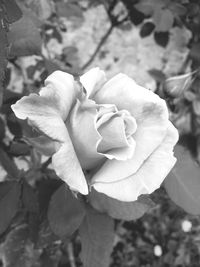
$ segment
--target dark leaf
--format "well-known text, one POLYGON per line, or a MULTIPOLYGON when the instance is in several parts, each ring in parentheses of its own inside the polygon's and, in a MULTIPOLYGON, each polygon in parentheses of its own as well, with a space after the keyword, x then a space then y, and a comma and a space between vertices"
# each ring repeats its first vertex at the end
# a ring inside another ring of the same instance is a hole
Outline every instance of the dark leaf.
POLYGON ((61 70, 61 68, 58 63, 52 60, 46 59, 45 57, 44 62, 46 71, 47 70, 49 76, 52 72, 53 72, 57 70, 61 70))
POLYGON ((28 155, 30 152, 30 148, 26 143, 17 141, 13 141, 10 146, 9 149, 9 154, 11 154, 15 156, 28 155))
POLYGON ((20 198, 21 188, 20 184, 16 182, 4 182, 0 183, 0 212, 1 216, 0 225, 0 234, 1 234, 7 229, 18 210, 19 202, 20 198))
POLYGON ((155 32, 154 34, 154 38, 157 44, 163 47, 166 47, 169 41, 169 32, 155 32))
POLYGON ((23 183, 22 192, 22 202, 26 210, 30 212, 37 213, 39 212, 39 205, 37 196, 34 190, 28 183, 24 181, 23 183))
POLYGON ((199 215, 200 213, 200 168, 197 164, 192 156, 188 150, 184 147, 178 144, 175 149, 175 155, 177 159, 177 162, 173 170, 167 177, 164 182, 164 185, 169 196, 177 205, 181 207, 187 212, 195 215, 199 215))
POLYGON ((101 212, 107 213, 110 216, 116 219, 120 219, 129 221, 131 220, 135 220, 143 216, 145 212, 146 212, 155 205, 154 204, 148 197, 144 195, 140 197, 137 201, 131 202, 124 202, 116 200, 94 190, 93 189, 89 196, 89 200, 91 205, 96 209, 101 212))
POLYGON ((143 24, 140 30, 140 36, 143 38, 149 36, 153 31, 155 27, 155 25, 151 22, 147 22, 143 24))
POLYGON ((0 107, 1 107, 3 100, 3 92, 4 88, 3 86, 5 75, 5 71, 7 64, 8 47, 7 34, 7 24, 6 24, 4 15, 2 11, 0 9, 0 19, 1 23, 0 24, 0 107))
POLYGON ((56 190, 58 189, 61 184, 60 180, 53 179, 50 179, 46 180, 42 180, 37 184, 38 196, 39 202, 40 216, 42 217, 46 217, 47 212, 49 204, 51 197, 56 190))
POLYGON ((67 188, 65 184, 63 184, 53 195, 50 202, 48 212, 48 218, 50 226, 54 233, 62 238, 65 238, 71 236, 79 227, 85 215, 85 210, 83 204, 72 195, 71 191, 67 188))
POLYGON ((156 82, 161 83, 166 79, 166 77, 164 73, 160 70, 156 69, 150 69, 152 70, 148 70, 148 73, 153 77, 156 82))
POLYGON ((145 18, 144 14, 136 9, 137 8, 132 7, 130 11, 129 12, 131 21, 134 25, 138 25, 143 22, 144 18, 145 18))
POLYGON ((0 142, 5 136, 5 127, 4 122, 2 118, 0 118, 0 142))
POLYGON ((8 115, 7 118, 7 125, 12 134, 16 136, 14 137, 22 137, 22 129, 21 125, 19 121, 13 113, 12 113, 8 115))
POLYGON ((10 55, 13 56, 27 56, 41 53, 41 49, 42 41, 38 27, 37 23, 36 22, 29 13, 24 13, 24 16, 18 21, 12 25, 11 24, 11 29, 9 33, 8 34, 9 43, 11 44, 11 48, 10 55))
POLYGON ((0 163, 7 172, 10 177, 15 179, 19 178, 20 174, 20 173, 15 163, 14 162, 3 149, 4 148, 0 147, 0 163))
POLYGON ((89 206, 87 209, 85 218, 81 225, 79 232, 81 240, 81 244, 82 248, 81 253, 81 258, 83 262, 84 267, 108 267, 110 260, 110 255, 112 251, 114 239, 114 220, 105 214, 100 213, 96 211, 89 206))
POLYGON ((44 267, 58 267, 59 259, 59 254, 58 256, 51 253, 48 253, 45 249, 40 258, 41 266, 44 267))
POLYGON ((193 60, 199 63, 200 63, 200 43, 193 43, 191 48, 190 51, 190 56, 192 59, 193 60))
POLYGON ((4 6, 5 6, 7 15, 8 23, 13 23, 18 20, 22 17, 22 12, 19 7, 16 3, 15 0, 4 0, 4 6))

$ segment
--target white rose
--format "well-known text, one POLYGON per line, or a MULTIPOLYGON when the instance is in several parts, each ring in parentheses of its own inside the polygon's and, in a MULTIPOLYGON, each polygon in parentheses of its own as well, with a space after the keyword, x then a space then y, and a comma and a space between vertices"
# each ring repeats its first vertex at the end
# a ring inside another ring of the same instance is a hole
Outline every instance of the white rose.
POLYGON ((16 116, 21 119, 28 119, 29 123, 39 130, 44 135, 33 140, 37 148, 37 142, 44 141, 45 146, 52 156, 53 166, 58 176, 68 184, 70 188, 86 195, 92 186, 97 191, 121 201, 134 201, 142 194, 149 194, 159 187, 176 162, 173 153, 173 148, 178 139, 178 132, 170 122, 168 116, 168 112, 165 101, 152 92, 138 85, 130 78, 123 74, 118 74, 107 82, 104 72, 95 67, 80 77, 80 83, 76 82, 72 75, 59 71, 54 72, 45 81, 45 87, 41 89, 39 95, 31 94, 22 98, 12 108, 16 116))

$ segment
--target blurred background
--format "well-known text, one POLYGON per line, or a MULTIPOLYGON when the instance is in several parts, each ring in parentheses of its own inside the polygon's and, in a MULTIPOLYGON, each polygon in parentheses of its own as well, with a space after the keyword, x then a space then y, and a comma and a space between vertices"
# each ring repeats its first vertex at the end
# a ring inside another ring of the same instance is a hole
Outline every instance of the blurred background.
MULTIPOLYGON (((20 10, 10 1, 2 1, 0 8, 1 21, 6 18, 6 23, 0 26, 0 91, 0 98, 2 103, 0 117, 0 181, 17 176, 23 171, 28 183, 23 182, 23 193, 18 204, 19 190, 12 187, 10 196, 1 195, 0 187, 0 199, 4 199, 4 203, 0 202, 0 210, 11 210, 8 220, 1 218, 0 233, 0 266, 7 267, 70 267, 81 266, 80 257, 80 241, 75 237, 73 241, 74 261, 70 261, 69 247, 55 237, 47 225, 45 220, 38 222, 38 208, 44 217, 50 197, 59 185, 45 178, 54 176, 52 170, 45 168, 49 165, 28 145, 22 139, 23 134, 30 130, 18 122, 10 109, 10 105, 23 96, 33 92, 38 92, 47 76, 58 69, 71 73, 76 76, 81 74, 93 67, 98 66, 104 70, 109 78, 120 72, 127 74, 139 84, 155 92, 167 101, 171 120, 180 132, 180 143, 188 149, 182 165, 182 176, 188 179, 188 175, 200 179, 198 164, 200 160, 200 76, 199 72, 200 60, 200 2, 196 0, 78 0, 17 0, 20 10), (38 180, 34 191, 28 186, 38 180), (39 200, 35 201, 35 191, 39 196, 39 200)), ((152 194, 152 200, 157 204, 139 220, 132 222, 117 221, 115 245, 111 258, 110 267, 161 267, 165 266, 188 267, 200 266, 200 217, 195 215, 189 215, 187 211, 172 202, 163 187, 152 194)), ((199 201, 199 190, 195 201, 199 201)))

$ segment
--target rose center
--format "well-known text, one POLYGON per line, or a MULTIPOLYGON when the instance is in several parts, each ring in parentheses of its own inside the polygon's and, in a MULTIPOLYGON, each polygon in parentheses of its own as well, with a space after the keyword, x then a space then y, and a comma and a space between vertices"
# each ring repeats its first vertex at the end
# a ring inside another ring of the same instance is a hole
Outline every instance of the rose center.
POLYGON ((119 111, 117 109, 114 105, 101 105, 98 112, 96 124, 97 130, 102 138, 101 139, 97 147, 97 152, 103 154, 110 159, 126 160, 132 157, 135 149, 135 142, 132 136, 135 132, 137 128, 137 125, 135 120, 130 114, 127 110, 123 110, 119 111))

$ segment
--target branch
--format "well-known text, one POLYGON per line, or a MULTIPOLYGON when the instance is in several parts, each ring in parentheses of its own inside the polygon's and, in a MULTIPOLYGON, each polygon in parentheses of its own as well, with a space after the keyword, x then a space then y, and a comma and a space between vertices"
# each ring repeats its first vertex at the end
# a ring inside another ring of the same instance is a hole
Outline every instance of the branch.
POLYGON ((95 50, 91 57, 81 68, 83 70, 85 69, 91 64, 98 53, 103 45, 106 41, 111 33, 114 27, 114 25, 111 25, 110 27, 102 38, 95 50))

